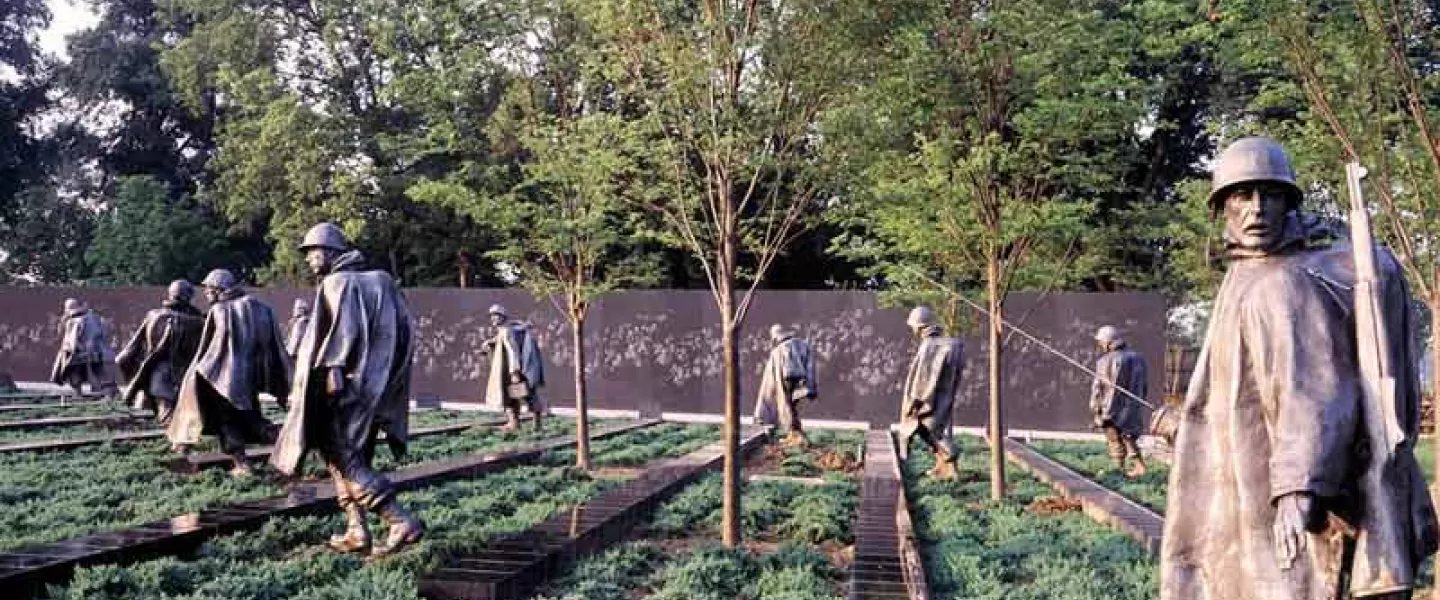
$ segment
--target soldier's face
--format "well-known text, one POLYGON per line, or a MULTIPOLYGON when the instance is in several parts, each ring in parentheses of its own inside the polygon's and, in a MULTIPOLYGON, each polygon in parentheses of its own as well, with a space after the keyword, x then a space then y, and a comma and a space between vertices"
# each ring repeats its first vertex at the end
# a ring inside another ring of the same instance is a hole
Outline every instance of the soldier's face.
POLYGON ((495 314, 490 314, 490 321, 493 326, 499 326, 505 323, 505 318, 503 315, 495 314))
POLYGON ((305 258, 307 265, 315 275, 324 275, 328 273, 331 264, 330 253, 324 248, 311 248, 306 251, 305 258))
POLYGON ((1282 240, 1284 220, 1290 208, 1286 187, 1271 183, 1241 184, 1231 190, 1224 202, 1225 232, 1228 241, 1246 249, 1267 251, 1273 249, 1282 240))
POLYGON ((220 300, 221 290, 217 288, 207 287, 204 290, 204 294, 207 300, 211 303, 215 303, 220 300))

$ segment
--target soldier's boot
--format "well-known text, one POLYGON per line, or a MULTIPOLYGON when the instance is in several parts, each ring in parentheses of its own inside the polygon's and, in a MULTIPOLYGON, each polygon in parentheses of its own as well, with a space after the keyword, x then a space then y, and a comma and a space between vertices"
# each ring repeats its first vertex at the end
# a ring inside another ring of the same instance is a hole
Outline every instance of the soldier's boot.
POLYGON ((503 429, 506 431, 516 431, 519 427, 519 414, 518 407, 514 409, 507 409, 507 422, 503 429))
POLYGON ((955 479, 957 475, 955 464, 956 457, 942 448, 935 448, 935 458, 936 462, 934 466, 927 474, 932 478, 937 479, 955 479))
POLYGON ((249 477, 254 475, 254 471, 248 462, 248 457, 243 452, 230 455, 235 464, 230 471, 230 475, 236 477, 249 477))
POLYGON ((1143 458, 1136 456, 1134 460, 1135 463, 1131 470, 1126 473, 1126 478, 1135 479, 1141 477, 1147 474, 1148 472, 1147 466, 1143 458))
POLYGON ((343 553, 367 553, 371 548, 371 538, 366 526, 364 509, 353 501, 343 502, 347 520, 347 527, 344 533, 331 536, 327 542, 327 546, 335 551, 343 553))
POLYGON ((808 439, 802 430, 791 430, 784 439, 783 444, 786 447, 798 447, 802 448, 808 446, 808 439))
POLYGON ((397 500, 392 497, 379 507, 378 512, 385 518, 389 525, 389 530, 385 544, 374 548, 371 556, 377 558, 393 554, 401 550, 406 546, 416 543, 422 538, 425 529, 424 523, 401 508, 397 500))
POLYGON ((188 456, 191 450, 190 444, 176 443, 171 444, 171 451, 182 456, 188 456))

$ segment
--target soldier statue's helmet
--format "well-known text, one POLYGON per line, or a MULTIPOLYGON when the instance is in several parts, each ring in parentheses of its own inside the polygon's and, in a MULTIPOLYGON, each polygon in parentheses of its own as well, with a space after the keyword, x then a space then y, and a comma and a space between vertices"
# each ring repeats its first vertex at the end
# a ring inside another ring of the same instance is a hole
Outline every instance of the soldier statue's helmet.
POLYGON ((508 317, 508 314, 506 310, 502 305, 498 304, 492 304, 488 310, 488 314, 493 315, 504 317, 508 317))
POLYGON ((778 340, 789 337, 793 337, 795 334, 794 330, 782 324, 772 324, 769 332, 772 340, 778 340))
POLYGON ((925 327, 932 327, 937 324, 937 320, 933 311, 929 308, 925 306, 917 306, 911 310, 907 317, 906 324, 913 329, 917 329, 925 327))
POLYGON ((1107 325, 1099 328, 1093 338, 1098 342, 1105 344, 1118 343, 1122 341, 1118 330, 1112 326, 1107 325))
POLYGON ((203 287, 222 290, 229 290, 235 288, 238 282, 236 276, 230 271, 226 269, 215 269, 208 273, 202 282, 203 287))
POLYGON ((190 302, 194 295, 194 287, 188 280, 180 279, 171 282, 167 288, 167 297, 182 302, 190 302))
POLYGON ((314 248, 324 248, 342 252, 349 250, 349 242, 341 229, 332 223, 323 222, 314 226, 307 231, 299 248, 302 252, 314 248))
POLYGON ((66 298, 63 303, 64 311, 67 313, 71 313, 80 310, 83 306, 79 301, 73 298, 66 298))
POLYGON ((1211 190, 1207 202, 1213 211, 1219 211, 1233 187, 1246 183, 1265 182, 1280 184, 1288 190, 1291 209, 1298 207, 1304 195, 1297 184, 1288 154, 1275 140, 1267 137, 1246 137, 1233 142, 1219 156, 1212 174, 1211 190))

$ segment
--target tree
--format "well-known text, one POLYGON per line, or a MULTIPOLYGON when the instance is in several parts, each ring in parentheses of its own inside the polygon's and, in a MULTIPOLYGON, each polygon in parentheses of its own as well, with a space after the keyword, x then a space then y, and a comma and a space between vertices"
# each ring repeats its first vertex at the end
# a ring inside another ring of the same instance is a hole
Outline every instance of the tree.
POLYGON ((108 203, 111 208, 100 215, 94 238, 85 254, 96 281, 111 285, 162 285, 180 277, 198 282, 211 269, 222 265, 236 270, 241 263, 226 237, 224 227, 206 217, 206 212, 187 197, 171 201, 166 184, 157 178, 144 176, 130 176, 119 179, 108 203))
POLYGON ((657 216, 649 236, 693 255, 700 263, 719 312, 724 379, 725 451, 722 537, 725 544, 734 547, 740 540, 738 456, 740 383, 738 336, 754 294, 779 254, 803 230, 823 188, 824 171, 816 160, 816 121, 853 74, 858 45, 845 43, 856 22, 868 22, 858 9, 863 3, 798 0, 775 2, 708 0, 697 3, 670 1, 639 3, 612 1, 586 3, 586 19, 595 25, 602 55, 613 59, 609 68, 618 103, 633 107, 634 138, 650 145, 649 176, 630 200, 643 214, 657 216))
POLYGON ((983 296, 987 307, 988 381, 992 498, 1004 496, 1002 367, 1004 302, 1011 289, 1059 287, 1080 278, 1071 265, 1085 250, 1083 235, 1099 199, 1127 189, 1122 175, 1137 155, 1136 125, 1145 118, 1150 91, 1147 82, 1132 75, 1126 56, 1141 38, 1131 14, 1108 3, 1026 0, 978 7, 966 2, 914 6, 898 20, 893 58, 832 124, 834 154, 849 162, 857 195, 834 215, 851 230, 836 243, 836 252, 871 261, 874 273, 899 297, 940 303, 952 324, 962 319, 951 290, 983 296), (932 280, 949 289, 935 290, 932 280))

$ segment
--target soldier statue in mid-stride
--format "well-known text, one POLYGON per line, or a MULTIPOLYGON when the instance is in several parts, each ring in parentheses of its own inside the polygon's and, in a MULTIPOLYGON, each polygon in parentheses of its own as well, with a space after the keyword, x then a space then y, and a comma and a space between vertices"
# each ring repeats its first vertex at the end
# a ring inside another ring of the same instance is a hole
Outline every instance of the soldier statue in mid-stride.
POLYGON ((246 445, 270 442, 275 428, 262 414, 259 395, 268 392, 283 404, 289 392, 291 364, 282 347, 279 326, 272 308, 242 289, 236 276, 226 269, 214 269, 201 283, 210 304, 202 328, 195 359, 183 378, 174 414, 166 432, 175 450, 184 454, 205 433, 218 435, 222 451, 234 459, 233 475, 247 476, 252 473, 247 459, 246 445))
POLYGON ((505 409, 508 421, 506 428, 512 430, 518 428, 521 404, 526 405, 533 416, 535 429, 542 429, 547 408, 539 393, 545 384, 543 359, 536 335, 526 323, 511 318, 503 306, 496 304, 488 310, 491 322, 496 328, 495 337, 484 344, 484 350, 491 355, 491 367, 485 396, 487 404, 505 409))
POLYGON ((59 328, 61 342, 52 368, 51 379, 53 383, 69 386, 78 394, 83 392, 82 386, 88 385, 91 393, 111 395, 117 391, 114 369, 115 354, 109 342, 104 324, 96 313, 76 299, 68 298, 63 303, 64 316, 59 328))
POLYGON ((798 337, 794 329, 776 323, 769 331, 773 345, 763 369, 754 416, 756 422, 765 425, 776 425, 785 433, 784 444, 788 446, 804 446, 809 443, 803 429, 799 410, 801 403, 814 400, 818 395, 817 372, 814 351, 806 341, 798 337))
POLYGON ((1089 406, 1096 426, 1105 433, 1109 455, 1121 472, 1131 479, 1142 476, 1148 471, 1137 442, 1146 424, 1141 403, 1133 397, 1145 398, 1148 384, 1146 363, 1140 354, 1129 349, 1115 327, 1106 325, 1095 333, 1095 340, 1102 354, 1095 366, 1096 376, 1093 383, 1089 406), (1133 457, 1135 464, 1132 470, 1125 472, 1126 456, 1133 457))
POLYGON ((176 280, 169 285, 162 307, 148 312, 143 322, 117 358, 118 367, 129 382, 124 393, 126 403, 134 402, 136 409, 153 409, 160 424, 169 424, 183 379, 193 361, 198 350, 204 319, 203 314, 191 304, 194 293, 194 286, 186 280, 176 280))
POLYGON ((270 463, 289 476, 298 473, 309 449, 316 450, 325 462, 348 522, 344 533, 332 537, 327 544, 336 551, 386 556, 420 540, 425 525, 401 507, 394 484, 372 467, 378 435, 383 432, 393 454, 403 456, 408 438, 409 387, 415 334, 405 300, 389 273, 368 268, 360 251, 352 249, 343 232, 334 224, 322 223, 308 230, 301 246, 307 265, 321 280, 299 348, 289 412, 270 463), (384 545, 373 547, 366 523, 366 511, 378 512, 390 526, 384 545))
POLYGON ((920 341, 903 385, 900 415, 899 447, 902 460, 907 458, 911 437, 919 436, 935 452, 936 464, 929 474, 937 478, 952 478, 956 476, 955 463, 958 457, 950 432, 953 405, 959 390, 963 368, 963 344, 959 339, 947 336, 932 310, 922 306, 913 309, 907 317, 907 325, 920 341))
MULTIPOLYGON (((1326 228, 1316 227, 1300 213, 1303 196, 1284 150, 1269 138, 1244 138, 1223 150, 1216 163, 1209 200, 1212 212, 1223 214, 1227 270, 1213 305, 1205 341, 1182 410, 1174 452, 1160 562, 1161 600, 1333 600, 1346 598, 1409 599, 1423 561, 1437 550, 1436 516, 1413 450, 1419 438, 1420 389, 1415 376, 1415 331, 1409 292, 1399 265, 1387 250, 1334 242, 1326 228), (1397 372, 1387 381, 1374 381, 1358 357, 1384 355, 1397 372), (1375 326, 1362 335, 1357 329, 1359 313, 1375 326)), ((1351 227, 1357 241, 1369 240, 1367 223, 1351 227)))

